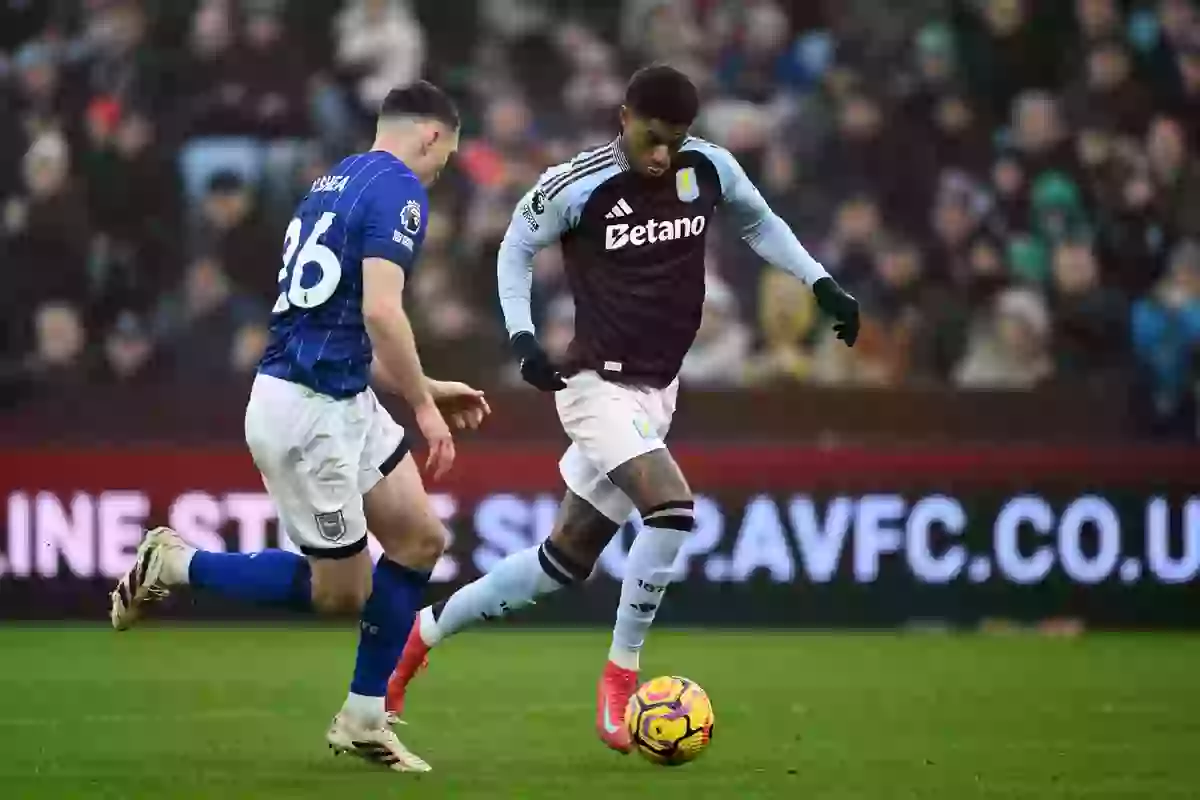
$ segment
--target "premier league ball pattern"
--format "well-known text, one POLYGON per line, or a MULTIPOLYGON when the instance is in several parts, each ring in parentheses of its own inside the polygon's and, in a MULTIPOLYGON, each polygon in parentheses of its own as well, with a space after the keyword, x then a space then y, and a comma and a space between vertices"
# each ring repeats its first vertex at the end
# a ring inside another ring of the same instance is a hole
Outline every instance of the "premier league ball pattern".
POLYGON ((706 749, 712 738, 714 723, 713 709, 708 696, 700 686, 687 678, 675 676, 666 676, 653 679, 643 684, 631 698, 626 717, 634 741, 640 753, 652 763, 667 766, 682 765, 695 759, 706 749))

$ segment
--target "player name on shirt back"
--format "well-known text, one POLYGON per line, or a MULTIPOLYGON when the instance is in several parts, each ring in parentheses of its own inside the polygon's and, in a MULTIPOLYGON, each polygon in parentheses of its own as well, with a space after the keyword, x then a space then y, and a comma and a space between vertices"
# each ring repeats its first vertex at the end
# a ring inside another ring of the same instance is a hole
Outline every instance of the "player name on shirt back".
POLYGON ((310 191, 313 193, 338 191, 339 192, 344 191, 349 182, 350 177, 346 175, 326 175, 318 178, 312 183, 310 191))

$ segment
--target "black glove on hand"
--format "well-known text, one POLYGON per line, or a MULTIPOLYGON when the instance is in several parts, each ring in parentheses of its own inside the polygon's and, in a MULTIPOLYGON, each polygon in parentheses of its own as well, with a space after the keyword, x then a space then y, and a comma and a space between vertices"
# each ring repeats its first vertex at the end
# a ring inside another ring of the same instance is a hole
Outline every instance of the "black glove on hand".
POLYGON ((566 383, 533 334, 528 332, 520 332, 512 338, 510 343, 520 362, 520 369, 523 380, 541 391, 553 392, 566 388, 566 383))
POLYGON ((848 293, 831 277, 824 277, 814 283, 812 289, 820 309, 835 320, 834 329, 838 338, 845 342, 847 346, 853 347, 857 339, 860 325, 858 301, 848 293))

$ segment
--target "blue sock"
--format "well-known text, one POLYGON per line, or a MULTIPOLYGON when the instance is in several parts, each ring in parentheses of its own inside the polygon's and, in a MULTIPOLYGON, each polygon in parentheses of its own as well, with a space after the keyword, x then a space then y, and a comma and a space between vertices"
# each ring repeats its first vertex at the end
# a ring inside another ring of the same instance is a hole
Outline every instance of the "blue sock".
POLYGON ((200 550, 194 554, 189 567, 189 581, 192 586, 208 590, 222 596, 261 604, 285 607, 300 611, 312 611, 311 592, 311 572, 308 562, 302 555, 282 550, 266 550, 251 554, 211 552, 200 550))
POLYGON ((402 652, 420 606, 424 590, 429 580, 429 573, 414 570, 381 557, 377 563, 373 579, 373 590, 361 613, 360 636, 353 679, 350 688, 351 693, 371 697, 385 696, 388 680, 402 652))

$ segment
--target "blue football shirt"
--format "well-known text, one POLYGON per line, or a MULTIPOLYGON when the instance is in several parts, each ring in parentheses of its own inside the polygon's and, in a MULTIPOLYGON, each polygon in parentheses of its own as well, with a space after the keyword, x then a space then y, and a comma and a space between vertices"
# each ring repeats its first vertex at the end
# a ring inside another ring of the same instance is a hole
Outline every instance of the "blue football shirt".
POLYGON ((376 256, 396 263, 408 273, 412 271, 425 235, 428 201, 424 186, 405 164, 388 152, 372 151, 345 158, 328 174, 317 179, 297 209, 285 233, 279 281, 279 295, 272 312, 268 345, 258 369, 261 373, 287 380, 336 398, 352 397, 367 388, 373 351, 362 317, 363 259, 376 256))

